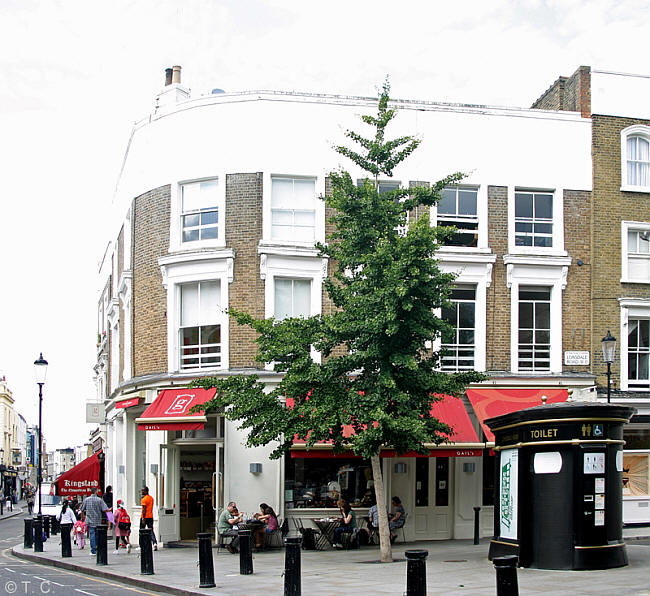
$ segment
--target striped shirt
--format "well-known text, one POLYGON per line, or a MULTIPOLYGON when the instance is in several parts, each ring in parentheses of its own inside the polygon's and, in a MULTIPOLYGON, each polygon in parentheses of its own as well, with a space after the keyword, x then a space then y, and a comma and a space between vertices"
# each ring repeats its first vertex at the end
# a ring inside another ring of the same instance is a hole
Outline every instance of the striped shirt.
POLYGON ((103 514, 107 509, 106 503, 100 498, 95 495, 91 495, 85 498, 80 509, 86 513, 86 522, 88 526, 95 527, 101 524, 103 520, 103 514))

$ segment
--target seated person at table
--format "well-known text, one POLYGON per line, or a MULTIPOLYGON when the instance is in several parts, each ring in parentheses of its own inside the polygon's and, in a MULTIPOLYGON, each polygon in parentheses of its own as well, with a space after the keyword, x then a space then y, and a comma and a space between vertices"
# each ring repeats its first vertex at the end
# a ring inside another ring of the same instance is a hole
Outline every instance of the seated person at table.
POLYGON ((337 503, 342 515, 339 526, 334 531, 334 537, 333 546, 336 548, 343 548, 342 541, 342 533, 352 533, 356 528, 356 514, 352 511, 349 503, 343 499, 340 499, 337 503))
POLYGON ((391 533, 390 539, 392 544, 396 538, 397 534, 394 530, 404 526, 406 519, 406 515, 405 510, 398 495, 392 498, 392 503, 394 511, 390 516, 389 526, 391 533))
POLYGON ((255 531, 256 543, 256 548, 261 548, 264 546, 265 534, 274 532, 274 531, 278 530, 278 519, 272 507, 265 503, 260 503, 260 512, 253 515, 255 519, 264 523, 264 527, 259 528, 255 531))
POLYGON ((234 527, 243 521, 243 517, 239 513, 235 502, 229 502, 226 508, 220 515, 218 523, 218 533, 222 536, 233 536, 232 541, 226 547, 229 552, 233 554, 238 553, 239 539, 238 530, 234 527))

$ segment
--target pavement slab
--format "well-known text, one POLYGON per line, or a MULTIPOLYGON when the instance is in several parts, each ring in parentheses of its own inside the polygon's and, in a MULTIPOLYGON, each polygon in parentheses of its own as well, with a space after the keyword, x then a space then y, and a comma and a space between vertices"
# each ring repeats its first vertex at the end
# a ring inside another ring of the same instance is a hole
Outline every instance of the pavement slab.
MULTIPOLYGON (((487 558, 489 540, 483 540, 479 545, 463 540, 444 541, 394 545, 393 554, 398 561, 380 565, 378 548, 369 547, 350 551, 301 551, 302 593, 311 596, 350 594, 403 595, 406 589, 406 564, 404 551, 410 548, 427 549, 427 586, 429 595, 461 596, 483 596, 496 593, 496 577, 493 565, 487 558)), ((73 550, 73 558, 62 559, 58 536, 53 536, 44 545, 44 553, 36 553, 19 545, 13 548, 14 555, 37 562, 119 581, 162 593, 179 595, 208 594, 250 596, 283 594, 284 550, 278 549, 253 554, 254 575, 239 575, 239 557, 222 550, 213 550, 216 588, 199 589, 198 548, 163 548, 154 553, 154 575, 141 575, 139 552, 114 554, 109 550, 107 566, 97 566, 95 557, 89 556, 89 549, 73 550)), ((646 545, 648 531, 645 527, 643 534, 629 535, 627 550, 630 564, 623 568, 594 571, 552 571, 532 569, 518 569, 518 581, 521 594, 567 595, 650 596, 650 545, 646 545)))

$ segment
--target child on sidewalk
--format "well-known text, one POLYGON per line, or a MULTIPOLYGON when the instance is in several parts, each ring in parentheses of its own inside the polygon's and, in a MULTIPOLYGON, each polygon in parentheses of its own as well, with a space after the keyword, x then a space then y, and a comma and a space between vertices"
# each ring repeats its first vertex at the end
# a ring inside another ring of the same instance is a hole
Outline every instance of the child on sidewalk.
POLYGON ((76 544, 78 549, 83 549, 85 545, 85 538, 87 530, 87 525, 85 521, 85 513, 81 512, 81 518, 74 524, 73 529, 76 544))

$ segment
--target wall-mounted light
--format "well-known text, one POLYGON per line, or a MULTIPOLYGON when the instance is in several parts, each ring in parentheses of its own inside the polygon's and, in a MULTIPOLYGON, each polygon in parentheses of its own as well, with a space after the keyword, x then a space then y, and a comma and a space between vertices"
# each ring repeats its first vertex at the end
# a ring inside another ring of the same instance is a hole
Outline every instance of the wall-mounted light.
POLYGON ((158 474, 158 464, 156 463, 152 463, 151 465, 150 463, 150 468, 151 474, 156 475, 158 474))
POLYGON ((403 474, 407 473, 407 464, 402 462, 401 462, 394 464, 394 472, 397 474, 403 474))
POLYGON ((476 464, 473 462, 467 462, 463 463, 463 472, 468 473, 474 473, 476 468, 476 464))
POLYGON ((118 473, 121 474, 125 474, 125 465, 119 465, 118 468, 118 473))
POLYGON ((262 473, 262 463, 250 463, 250 473, 254 474, 258 474, 262 473))

